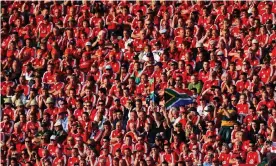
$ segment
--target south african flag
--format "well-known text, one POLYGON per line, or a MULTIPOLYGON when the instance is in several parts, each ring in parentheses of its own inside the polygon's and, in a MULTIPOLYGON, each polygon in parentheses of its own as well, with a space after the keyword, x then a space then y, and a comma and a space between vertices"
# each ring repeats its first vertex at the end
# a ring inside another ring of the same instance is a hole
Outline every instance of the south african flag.
POLYGON ((193 101, 193 100, 190 96, 185 93, 182 93, 174 89, 165 89, 165 93, 164 95, 165 101, 165 105, 166 109, 170 109, 171 107, 175 107, 184 106, 192 103, 193 101))

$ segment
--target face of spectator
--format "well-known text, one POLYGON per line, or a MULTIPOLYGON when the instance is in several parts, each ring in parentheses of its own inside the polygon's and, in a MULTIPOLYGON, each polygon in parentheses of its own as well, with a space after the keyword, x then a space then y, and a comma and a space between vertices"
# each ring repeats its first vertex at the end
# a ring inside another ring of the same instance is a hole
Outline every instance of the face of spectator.
POLYGON ((250 143, 248 147, 248 151, 250 152, 254 150, 254 144, 252 143, 250 143))
POLYGON ((269 14, 271 13, 271 6, 270 5, 266 5, 265 8, 266 13, 269 14))
POLYGON ((276 115, 276 109, 274 108, 273 107, 272 112, 273 117, 275 117, 276 115))
POLYGON ((78 155, 78 153, 77 149, 74 148, 74 150, 73 148, 71 152, 73 157, 77 157, 78 155))
POLYGON ((254 6, 251 10, 251 12, 253 16, 257 15, 257 10, 254 6))
POLYGON ((21 19, 16 19, 15 24, 18 28, 19 27, 21 26, 21 19))
POLYGON ((129 127, 130 129, 130 131, 135 131, 136 129, 136 127, 134 123, 130 123, 129 127))
POLYGON ((187 74, 192 74, 193 72, 193 70, 191 66, 189 64, 188 66, 187 64, 186 69, 187 74))
POLYGON ((192 34, 190 29, 186 29, 185 34, 186 37, 191 37, 192 34))
POLYGON ((203 9, 203 16, 206 17, 208 16, 208 10, 207 9, 203 9))
MULTIPOLYGON (((179 36, 182 37, 184 37, 184 29, 181 29, 179 32, 179 36)), ((189 31, 188 34, 186 29, 186 31, 186 36, 189 35, 189 31)))
POLYGON ((119 113, 116 113, 116 119, 121 120, 122 120, 123 116, 121 112, 117 112, 119 113))
POLYGON ((144 140, 143 137, 138 137, 138 143, 143 144, 144 144, 144 140))

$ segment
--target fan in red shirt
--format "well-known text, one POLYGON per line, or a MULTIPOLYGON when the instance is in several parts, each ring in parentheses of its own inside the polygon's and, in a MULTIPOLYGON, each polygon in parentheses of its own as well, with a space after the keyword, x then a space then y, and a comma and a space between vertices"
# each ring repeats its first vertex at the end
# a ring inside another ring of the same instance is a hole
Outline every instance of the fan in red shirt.
POLYGON ((270 83, 274 72, 275 72, 273 66, 271 66, 268 60, 264 60, 264 65, 259 72, 259 77, 260 77, 262 82, 265 84, 270 83))
POLYGON ((50 32, 52 31, 53 25, 50 21, 49 23, 49 16, 44 16, 44 18, 42 22, 38 25, 37 30, 38 34, 38 38, 42 38, 41 39, 49 36, 50 32))
POLYGON ((248 151, 247 153, 246 160, 246 164, 252 164, 256 165, 260 163, 261 161, 260 153, 259 151, 255 149, 255 144, 253 143, 249 143, 249 146, 247 150, 248 151))
POLYGON ((73 165, 78 164, 80 159, 78 155, 80 155, 78 153, 78 149, 77 148, 73 148, 71 151, 71 157, 68 158, 67 165, 70 166, 75 166, 73 165))

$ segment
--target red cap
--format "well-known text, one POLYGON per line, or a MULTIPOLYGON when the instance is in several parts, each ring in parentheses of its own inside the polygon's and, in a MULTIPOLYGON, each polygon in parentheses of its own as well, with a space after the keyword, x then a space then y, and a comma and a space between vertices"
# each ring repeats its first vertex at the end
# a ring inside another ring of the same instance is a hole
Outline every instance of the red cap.
POLYGON ((41 54, 42 52, 41 48, 40 50, 39 48, 37 51, 37 54, 41 54))
POLYGON ((193 160, 189 157, 187 155, 184 159, 186 163, 187 162, 191 161, 193 160))
POLYGON ((7 57, 12 57, 13 55, 13 51, 7 51, 7 57))
POLYGON ((109 57, 115 56, 115 53, 114 52, 110 52, 109 55, 109 57))
POLYGON ((90 53, 89 52, 85 52, 81 55, 87 57, 88 57, 90 53))
POLYGON ((51 54, 58 54, 58 51, 56 49, 52 49, 51 52, 51 54))
POLYGON ((192 134, 188 137, 191 139, 196 139, 196 135, 194 134, 192 134))
POLYGON ((24 40, 25 40, 32 38, 28 35, 24 35, 24 40))
POLYGON ((64 56, 65 55, 71 54, 71 51, 68 49, 67 48, 64 52, 64 56))
POLYGON ((221 140, 221 136, 219 134, 217 137, 216 135, 216 140, 219 141, 221 140))

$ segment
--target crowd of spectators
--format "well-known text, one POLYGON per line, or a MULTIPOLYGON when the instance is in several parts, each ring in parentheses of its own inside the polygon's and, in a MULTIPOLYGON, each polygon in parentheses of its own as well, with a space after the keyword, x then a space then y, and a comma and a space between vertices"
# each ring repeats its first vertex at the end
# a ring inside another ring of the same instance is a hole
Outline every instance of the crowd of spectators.
POLYGON ((150 1, 52 1, 1 1, 1 116, 0 129, 1 165, 44 166, 73 166, 77 165, 106 166, 174 166, 219 166, 241 165, 254 166, 272 162, 276 152, 276 46, 276 2, 260 1, 150 1), (164 88, 170 88, 182 93, 186 93, 193 98, 193 104, 165 109, 164 88))

